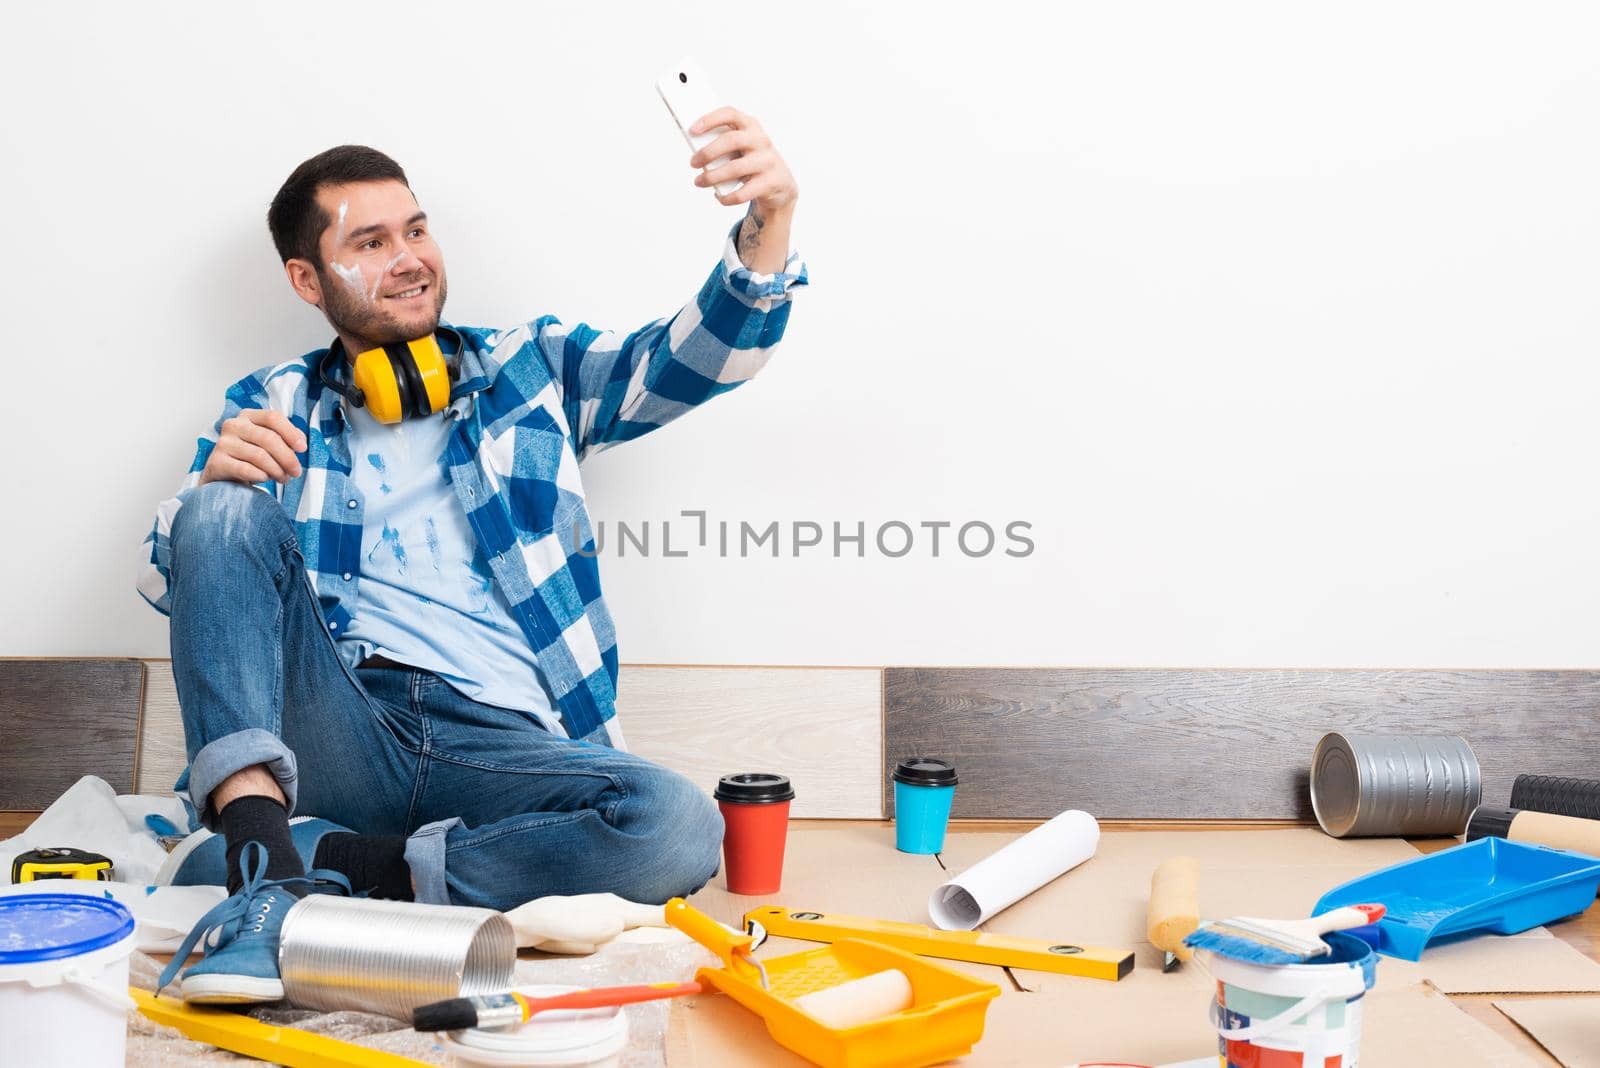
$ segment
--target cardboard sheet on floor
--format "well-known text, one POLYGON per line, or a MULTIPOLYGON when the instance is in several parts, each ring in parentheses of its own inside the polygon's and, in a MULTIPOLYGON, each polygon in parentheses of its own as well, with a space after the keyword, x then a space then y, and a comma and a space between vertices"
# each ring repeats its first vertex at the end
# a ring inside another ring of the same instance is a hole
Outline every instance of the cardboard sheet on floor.
MULTIPOLYGON (((1163 975, 1160 952, 1145 942, 1145 912, 1151 872, 1168 856, 1192 854, 1202 862, 1202 910, 1207 916, 1232 914, 1303 915, 1330 886, 1418 854, 1400 840, 1337 840, 1309 828, 1265 831, 1106 832, 1094 859, 996 916, 983 929, 1026 937, 1127 946, 1138 955, 1134 973, 1118 983, 1019 969, 1012 973, 1028 993, 1017 992, 1002 969, 948 962, 1000 985, 1003 995, 990 1004, 990 1036, 967 1063, 1028 1065, 1107 1056, 1158 1063, 1203 1055, 1215 1045, 1204 1014, 1212 983, 1194 963, 1163 975), (1129 1036, 1141 1043, 1119 1053, 1116 1040, 1129 1036), (1058 1028, 1077 1038, 1058 1051, 1058 1028)), ((1390 1020, 1410 1021, 1423 1034, 1464 1034, 1459 1065, 1513 1066, 1527 1062, 1483 1025, 1417 985, 1427 977, 1447 992, 1600 991, 1600 966, 1542 929, 1510 938, 1485 937, 1431 950, 1419 964, 1383 958, 1373 1004, 1388 1004, 1382 1014, 1374 1012, 1367 1065, 1408 1065, 1405 1026, 1393 1031, 1390 1020)), ((718 878, 691 900, 724 922, 736 923, 749 908, 768 903, 926 924, 927 896, 954 873, 996 850, 1016 835, 951 833, 942 860, 895 851, 892 825, 792 830, 782 893, 764 898, 730 895, 718 878)), ((668 1044, 670 1065, 802 1064, 771 1041, 761 1020, 720 994, 674 1002, 668 1044)), ((760 954, 766 957, 813 948, 816 944, 774 937, 760 954)), ((1413 1054, 1409 1064, 1457 1062, 1413 1054)))
MULTIPOLYGON (((1038 1065, 1103 1060, 1158 1064, 1197 1058, 1216 1050, 1216 1038, 1206 1015, 1211 991, 1173 988, 1140 991, 1137 1001, 1129 1002, 1117 986, 1096 983, 1092 989, 1051 984, 1051 992, 1004 996, 991 1005, 989 1037, 963 1065, 1038 1065)), ((1455 1007, 1448 998, 1422 985, 1376 989, 1366 1001, 1361 1062, 1364 1068, 1415 1068, 1419 1065, 1449 1065, 1453 1068, 1509 1068, 1529 1063, 1510 1044, 1455 1007)))
MULTIPOLYGON (((969 1056, 954 1063, 973 1068, 1056 1065, 1099 1058, 1154 1064, 1202 1057, 1216 1050, 1216 1038, 1206 1018, 1207 994, 1188 987, 1147 990, 1132 999, 1122 984, 1083 984, 1072 987, 1067 997, 1007 991, 990 1003, 984 1038, 969 1056)), ((1533 1063, 1499 1036, 1452 1005, 1446 997, 1421 985, 1378 991, 1370 995, 1366 1011, 1361 1062, 1364 1068, 1411 1068, 1423 1064, 1450 1065, 1454 1068, 1522 1068, 1533 1063)), ((775 1045, 761 1020, 721 994, 675 1001, 667 1049, 668 1068, 693 1068, 737 1064, 760 1064, 767 1068, 803 1068, 806 1062, 775 1045)))
POLYGON ((1533 993, 1577 993, 1600 992, 1600 965, 1543 927, 1513 936, 1485 935, 1427 949, 1418 963, 1384 958, 1380 968, 1389 972, 1396 981, 1428 980, 1447 994, 1533 993))
MULTIPOLYGON (((1161 953, 1144 940, 1150 873, 1163 859, 1188 853, 1201 859, 1201 912, 1208 919, 1235 915, 1303 917, 1328 888, 1418 854, 1404 841, 1380 839, 1333 839, 1312 828, 1265 831, 1207 832, 1105 832, 1097 856, 986 922, 982 929, 994 933, 1086 943, 1130 946, 1136 951, 1136 974, 1160 967, 1161 953)), ((1543 928, 1508 937, 1486 935, 1430 948, 1418 963, 1384 957, 1379 969, 1391 985, 1402 986, 1428 980, 1447 993, 1600 992, 1600 965, 1543 928)), ((1012 835, 952 835, 942 859, 955 872, 1009 842, 1012 835)), ((1196 966, 1190 965, 1161 978, 1168 984, 1206 982, 1196 966)), ((1061 977, 1017 971, 1024 986, 1043 986, 1061 977)))
POLYGON ((797 909, 836 912, 926 923, 926 899, 947 875, 933 856, 902 853, 895 849, 893 824, 851 825, 822 829, 798 828, 791 830, 786 845, 782 890, 774 895, 745 896, 728 893, 722 873, 689 899, 692 905, 722 922, 738 927, 744 913, 760 905, 775 904, 797 909))
POLYGON ((1364 1013, 1361 1068, 1414 1068, 1421 1065, 1449 1065, 1453 1068, 1529 1068, 1535 1061, 1482 1023, 1462 1011, 1446 996, 1422 983, 1414 986, 1373 990, 1364 1013))
MULTIPOLYGON (((1160 863, 1175 856, 1190 855, 1200 860, 1201 911, 1206 918, 1236 915, 1303 916, 1327 888, 1418 854, 1409 844, 1395 839, 1335 840, 1317 830, 1298 828, 1262 831, 1203 831, 1104 832, 1095 857, 989 920, 983 929, 995 933, 1093 943, 1143 946, 1139 966, 1159 961, 1160 954, 1144 942, 1150 877, 1160 863)), ((1014 834, 951 834, 941 859, 954 875, 1009 843, 1014 834)))
POLYGON ((1566 1068, 1600 1068, 1600 998, 1542 998, 1495 1002, 1495 1007, 1509 1017, 1566 1068))

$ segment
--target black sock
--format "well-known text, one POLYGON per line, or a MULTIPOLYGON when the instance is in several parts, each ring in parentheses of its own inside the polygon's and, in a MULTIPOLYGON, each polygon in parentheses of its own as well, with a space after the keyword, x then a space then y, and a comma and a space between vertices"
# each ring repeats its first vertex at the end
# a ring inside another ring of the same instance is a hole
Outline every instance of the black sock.
POLYGON ((350 881, 353 892, 368 892, 371 897, 408 901, 414 900, 410 870, 404 855, 406 840, 405 836, 365 835, 348 832, 331 832, 319 839, 312 867, 330 869, 346 876, 350 881))
MULTIPOLYGON (((254 840, 266 849, 267 857, 265 877, 269 879, 284 879, 305 875, 305 869, 291 838, 286 808, 275 799, 257 795, 245 795, 230 801, 219 813, 219 822, 227 843, 226 860, 228 872, 227 888, 230 895, 239 891, 245 878, 240 868, 240 859, 246 844, 254 840)), ((304 886, 290 886, 289 891, 299 895, 304 893, 304 886)))

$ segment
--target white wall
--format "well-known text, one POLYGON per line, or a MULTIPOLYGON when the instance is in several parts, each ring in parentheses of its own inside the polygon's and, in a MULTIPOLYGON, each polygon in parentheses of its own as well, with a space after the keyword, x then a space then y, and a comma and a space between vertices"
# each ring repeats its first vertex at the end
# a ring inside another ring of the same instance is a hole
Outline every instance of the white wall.
POLYGON ((1600 79, 1592 5, 1220 3, 922 5, 328 5, 26 5, 9 12, 0 187, 8 224, 0 269, 13 346, 5 411, 2 654, 165 654, 165 623, 133 593, 133 563, 154 502, 171 492, 230 380, 325 343, 330 330, 288 290, 264 227, 265 204, 295 163, 344 140, 380 146, 405 164, 448 258, 453 321, 499 325, 548 312, 625 330, 673 310, 695 291, 736 214, 690 184, 686 150, 651 88, 657 70, 692 52, 734 104, 762 118, 801 181, 796 238, 815 278, 794 309, 789 338, 761 380, 658 434, 586 465, 597 519, 659 522, 692 507, 731 521, 1031 520, 1030 558, 906 558, 608 559, 604 571, 627 662, 1575 666, 1596 664, 1600 343, 1600 79))

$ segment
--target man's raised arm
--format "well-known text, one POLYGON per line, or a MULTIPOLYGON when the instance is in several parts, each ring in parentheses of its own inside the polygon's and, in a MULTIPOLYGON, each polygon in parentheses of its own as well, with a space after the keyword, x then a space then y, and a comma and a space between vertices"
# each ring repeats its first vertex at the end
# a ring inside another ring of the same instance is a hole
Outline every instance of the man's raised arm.
POLYGON ((741 156, 694 178, 698 187, 742 178, 743 186, 717 198, 726 205, 750 203, 749 213, 729 232, 722 259, 692 300, 672 316, 655 321, 625 336, 581 324, 570 329, 548 315, 529 326, 562 393, 564 409, 576 439, 578 455, 636 438, 753 377, 765 364, 785 330, 792 288, 808 283, 805 265, 788 246, 798 189, 791 172, 755 119, 731 108, 721 108, 695 122, 692 133, 722 125, 730 128, 691 156, 690 165, 698 170, 707 161, 737 152, 741 156))

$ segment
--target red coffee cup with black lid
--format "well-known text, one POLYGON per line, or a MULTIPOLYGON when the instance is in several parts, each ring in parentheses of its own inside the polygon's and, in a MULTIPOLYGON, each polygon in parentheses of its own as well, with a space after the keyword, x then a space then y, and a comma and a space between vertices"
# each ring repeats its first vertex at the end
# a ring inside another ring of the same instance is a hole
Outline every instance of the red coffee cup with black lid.
POLYGON ((726 886, 731 893, 746 895, 775 894, 780 890, 790 804, 795 794, 789 779, 780 774, 756 772, 722 776, 713 795, 719 806, 725 823, 723 846, 726 886))

